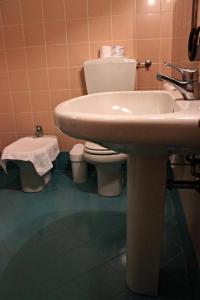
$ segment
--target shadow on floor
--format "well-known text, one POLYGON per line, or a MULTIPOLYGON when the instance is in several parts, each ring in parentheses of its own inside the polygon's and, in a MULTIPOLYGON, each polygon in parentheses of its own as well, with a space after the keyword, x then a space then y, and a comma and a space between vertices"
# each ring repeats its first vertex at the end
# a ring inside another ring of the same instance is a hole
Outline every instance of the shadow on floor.
MULTIPOLYGON (((104 300, 115 299, 120 300, 127 299, 140 300, 154 299, 150 297, 143 297, 132 293, 127 289, 125 281, 126 254, 126 216, 125 212, 120 212, 106 211, 104 212, 83 212, 63 217, 45 226, 30 238, 21 247, 12 257, 0 278, 0 291, 1 299, 8 300, 13 299, 18 300, 60 300, 64 299, 77 300, 104 300)), ((182 252, 176 249, 171 252, 171 257, 167 256, 163 261, 161 270, 159 296, 155 299, 177 299, 183 300, 189 299, 190 291, 188 284, 183 255, 182 252)), ((22 236, 25 231, 22 227, 20 230, 22 236)), ((163 248, 167 246, 163 241, 163 248)), ((162 252, 166 255, 166 248, 162 252)), ((166 224, 165 231, 169 230, 166 224)))

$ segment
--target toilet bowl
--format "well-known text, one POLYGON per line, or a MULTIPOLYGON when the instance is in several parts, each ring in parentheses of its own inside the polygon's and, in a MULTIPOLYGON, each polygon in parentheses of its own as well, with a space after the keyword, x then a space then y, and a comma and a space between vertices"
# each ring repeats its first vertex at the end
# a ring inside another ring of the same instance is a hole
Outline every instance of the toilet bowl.
POLYGON ((95 167, 97 172, 97 176, 98 194, 105 196, 116 196, 120 194, 122 190, 123 176, 122 168, 122 164, 126 161, 127 155, 122 153, 118 153, 103 147, 101 145, 90 142, 87 141, 84 146, 84 157, 87 162, 93 164, 95 167))
POLYGON ((4 148, 2 153, 1 160, 1 164, 5 171, 6 169, 6 161, 12 160, 19 168, 20 175, 21 187, 24 192, 39 192, 47 185, 51 178, 50 170, 53 166, 52 162, 54 161, 59 153, 59 150, 57 138, 54 136, 48 136, 46 135, 41 137, 25 137, 18 140, 4 148))

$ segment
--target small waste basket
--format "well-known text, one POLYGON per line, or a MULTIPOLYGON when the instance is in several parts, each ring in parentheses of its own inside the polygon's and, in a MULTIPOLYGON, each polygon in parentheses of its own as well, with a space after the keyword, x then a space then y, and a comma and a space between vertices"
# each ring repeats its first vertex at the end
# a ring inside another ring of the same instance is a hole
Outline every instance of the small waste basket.
POLYGON ((84 158, 84 154, 83 156, 84 150, 84 145, 82 144, 75 144, 71 150, 70 153, 70 157, 72 168, 73 181, 76 183, 84 183, 87 179, 87 164, 84 158))

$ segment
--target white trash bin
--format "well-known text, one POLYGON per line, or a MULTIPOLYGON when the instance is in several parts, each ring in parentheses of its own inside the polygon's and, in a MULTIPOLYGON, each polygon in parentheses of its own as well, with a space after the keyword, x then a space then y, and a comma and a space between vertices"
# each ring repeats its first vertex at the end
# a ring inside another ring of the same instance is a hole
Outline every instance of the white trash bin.
POLYGON ((84 145, 82 144, 75 144, 71 150, 70 153, 70 157, 72 168, 73 181, 76 183, 84 183, 87 179, 87 162, 85 161, 83 153, 84 153, 84 145))

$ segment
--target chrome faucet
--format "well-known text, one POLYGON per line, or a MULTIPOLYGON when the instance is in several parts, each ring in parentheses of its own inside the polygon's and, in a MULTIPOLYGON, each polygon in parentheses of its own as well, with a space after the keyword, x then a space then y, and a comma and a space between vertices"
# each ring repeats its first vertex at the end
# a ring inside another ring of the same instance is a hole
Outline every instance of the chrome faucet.
POLYGON ((175 78, 158 73, 157 74, 156 76, 157 80, 161 81, 165 81, 172 85, 183 95, 184 99, 191 100, 195 100, 200 99, 200 88, 199 77, 199 73, 198 69, 183 68, 175 65, 174 64, 170 64, 165 62, 164 64, 175 69, 181 74, 181 79, 183 80, 179 80, 175 78))
POLYGON ((41 125, 36 125, 35 128, 35 137, 41 137, 45 134, 43 134, 43 129, 41 125))

